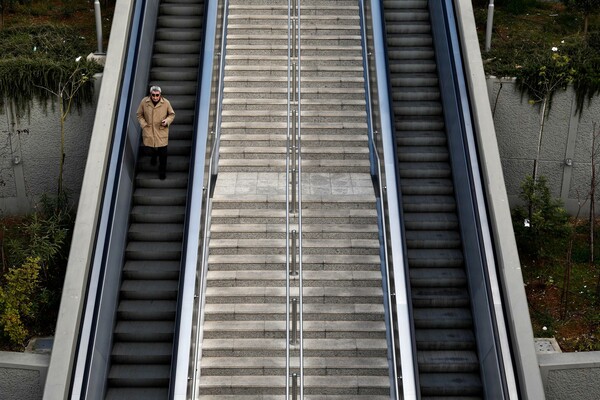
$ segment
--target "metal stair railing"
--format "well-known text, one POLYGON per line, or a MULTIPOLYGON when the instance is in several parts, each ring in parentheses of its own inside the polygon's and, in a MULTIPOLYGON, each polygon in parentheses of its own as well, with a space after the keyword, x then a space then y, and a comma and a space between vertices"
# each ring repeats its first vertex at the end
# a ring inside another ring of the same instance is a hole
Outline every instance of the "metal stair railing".
POLYGON ((410 303, 410 289, 402 226, 401 201, 397 187, 397 178, 395 164, 395 148, 393 138, 393 127, 391 106, 389 97, 387 63, 385 53, 384 28, 381 3, 377 1, 359 0, 359 9, 361 24, 361 38, 362 44, 369 147, 372 177, 377 186, 378 208, 378 222, 381 234, 383 259, 382 263, 383 283, 387 330, 388 334, 388 353, 392 390, 391 397, 397 399, 411 399, 420 398, 413 327, 410 303))
POLYGON ((203 67, 201 85, 201 93, 197 107, 200 118, 198 126, 198 133, 207 138, 197 151, 205 162, 196 164, 194 178, 199 180, 193 186, 203 189, 192 194, 191 204, 199 203, 196 209, 198 223, 189 227, 188 235, 200 236, 202 242, 201 247, 189 248, 186 265, 196 272, 195 279, 190 281, 195 284, 193 302, 193 325, 188 333, 192 337, 191 346, 185 349, 180 346, 180 351, 191 354, 190 366, 178 365, 183 372, 177 374, 175 393, 172 398, 179 400, 196 398, 202 353, 202 343, 206 280, 208 265, 208 245, 210 233, 210 218, 213 191, 218 173, 218 160, 220 140, 220 127, 223 91, 223 78, 225 62, 228 9, 228 0, 210 1, 207 11, 205 40, 207 44, 203 56, 203 67), (213 95, 216 86, 216 102, 213 95), (197 253, 201 253, 198 261, 197 253), (196 270, 198 262, 200 267, 196 270))
POLYGON ((286 170, 286 314, 286 373, 285 398, 295 400, 303 398, 303 353, 302 312, 303 305, 302 282, 302 236, 301 213, 301 200, 300 113, 300 17, 298 0, 289 0, 288 5, 288 85, 287 90, 288 94, 286 170), (291 372, 291 346, 297 346, 299 350, 299 366, 298 371, 291 372), (298 277, 298 298, 291 298, 291 277, 298 277), (292 230, 290 221, 293 217, 297 217, 297 227, 292 230))

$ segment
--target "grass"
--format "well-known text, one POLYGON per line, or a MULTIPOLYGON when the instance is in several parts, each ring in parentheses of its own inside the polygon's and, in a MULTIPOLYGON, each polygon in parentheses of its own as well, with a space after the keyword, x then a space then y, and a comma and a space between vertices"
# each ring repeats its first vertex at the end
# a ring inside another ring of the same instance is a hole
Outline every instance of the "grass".
MULTIPOLYGON (((589 224, 582 221, 570 221, 576 229, 571 260, 572 269, 567 291, 565 273, 569 262, 567 255, 567 242, 563 242, 552 256, 533 262, 524 254, 520 254, 525 287, 533 329, 535 337, 555 337, 562 350, 568 352, 600 350, 600 310, 596 290, 600 268, 600 237, 595 239, 597 256, 595 264, 589 264, 588 234, 589 224)), ((568 54, 573 61, 575 69, 581 74, 590 69, 586 61, 600 57, 600 14, 593 15, 590 21, 588 38, 583 35, 583 16, 569 10, 560 2, 529 1, 530 6, 518 14, 512 13, 502 6, 495 6, 491 51, 484 52, 488 0, 474 0, 474 10, 484 67, 486 74, 501 77, 516 77, 528 63, 540 62, 555 47, 563 54, 568 54)))
MULTIPOLYGON (((89 50, 90 53, 97 49, 97 44, 94 5, 90 0, 32 0, 23 5, 17 5, 4 11, 2 19, 2 27, 14 27, 49 24, 62 25, 67 25, 76 29, 89 50)), ((106 49, 109 37, 115 0, 109 1, 100 1, 102 18, 101 20, 103 36, 103 48, 106 49)))
POLYGON ((589 43, 596 53, 600 52, 600 47, 597 42, 600 30, 600 14, 593 15, 590 20, 588 41, 583 34, 583 19, 581 14, 568 10, 562 3, 548 2, 536 2, 521 14, 514 14, 502 7, 495 7, 491 45, 490 52, 485 52, 485 33, 488 13, 487 2, 475 1, 474 11, 480 45, 486 74, 500 77, 515 76, 521 67, 532 60, 544 58, 538 54, 551 51, 553 47, 576 50, 589 43))

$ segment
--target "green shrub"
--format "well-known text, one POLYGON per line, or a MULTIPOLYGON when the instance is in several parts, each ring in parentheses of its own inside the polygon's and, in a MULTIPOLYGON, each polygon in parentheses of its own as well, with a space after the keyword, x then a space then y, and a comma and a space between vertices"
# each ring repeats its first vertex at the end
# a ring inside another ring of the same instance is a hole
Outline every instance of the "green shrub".
MULTIPOLYGON (((61 25, 46 24, 37 26, 17 26, 0 30, 0 52, 3 56, 0 60, 0 106, 10 98, 16 108, 17 116, 25 115, 29 110, 34 99, 41 100, 43 104, 56 100, 50 91, 58 94, 61 85, 69 85, 71 74, 76 70, 91 78, 97 72, 101 71, 102 67, 98 63, 86 61, 85 56, 91 51, 85 40, 74 28, 61 25)), ((89 79, 74 96, 74 105, 79 108, 83 104, 89 104, 93 99, 93 79, 89 79)))
POLYGON ((4 235, 2 269, 3 274, 0 278, 0 330, 13 348, 19 348, 30 335, 52 334, 56 321, 66 266, 73 223, 73 214, 68 207, 68 197, 57 198, 43 197, 38 210, 18 223, 4 227, 4 235), (18 303, 22 308, 9 300, 16 295, 18 303))
POLYGON ((520 197, 526 206, 515 207, 512 214, 515 235, 521 255, 535 261, 545 258, 552 258, 565 254, 567 241, 573 228, 569 223, 569 218, 560 200, 552 198, 545 177, 541 175, 535 182, 532 177, 528 175, 522 183, 520 197))
POLYGON ((22 265, 10 268, 3 278, 4 282, 0 287, 0 324, 4 333, 10 340, 13 345, 23 345, 29 335, 29 331, 26 325, 26 320, 34 318, 36 311, 36 304, 34 301, 34 295, 38 286, 41 266, 39 257, 28 257, 22 265))

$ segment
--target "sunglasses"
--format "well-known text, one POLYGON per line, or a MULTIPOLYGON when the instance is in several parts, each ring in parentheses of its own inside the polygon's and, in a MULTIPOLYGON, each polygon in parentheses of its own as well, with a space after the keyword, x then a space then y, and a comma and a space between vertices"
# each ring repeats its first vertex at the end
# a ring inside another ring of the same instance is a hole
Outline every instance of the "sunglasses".
POLYGON ((160 97, 160 94, 151 94, 151 97, 160 97))

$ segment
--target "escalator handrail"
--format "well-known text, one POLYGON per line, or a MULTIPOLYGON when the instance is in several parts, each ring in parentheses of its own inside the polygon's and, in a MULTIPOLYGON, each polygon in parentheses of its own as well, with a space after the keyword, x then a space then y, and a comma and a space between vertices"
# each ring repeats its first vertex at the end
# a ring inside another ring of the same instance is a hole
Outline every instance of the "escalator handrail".
POLYGON ((196 280, 199 261, 199 253, 201 238, 201 232, 206 232, 206 227, 202 227, 202 217, 206 212, 207 200, 205 196, 208 191, 206 187, 211 182, 205 182, 206 160, 210 121, 210 110, 213 80, 212 74, 215 55, 215 37, 218 23, 217 19, 219 2, 208 0, 205 4, 203 25, 204 29, 202 53, 200 57, 198 76, 198 89, 194 121, 188 185, 187 204, 182 247, 181 271, 179 283, 179 291, 176 324, 174 335, 173 354, 169 392, 169 399, 186 400, 188 388, 190 365, 195 360, 190 360, 194 325, 194 312, 196 289, 196 280))
POLYGON ((455 19, 454 0, 444 0, 440 4, 444 14, 445 28, 449 49, 455 95, 457 100, 458 117, 461 125, 460 134, 462 138, 469 182, 478 234, 482 271, 485 281, 486 287, 481 289, 486 290, 489 303, 488 306, 496 342, 497 362, 501 377, 499 382, 504 398, 518 398, 518 394, 505 321, 497 274, 495 255, 488 216, 486 196, 484 192, 473 125, 469 94, 463 64, 457 25, 455 19))
POLYGON ((400 370, 402 393, 396 392, 397 398, 412 399, 418 397, 419 388, 415 357, 409 290, 408 269, 405 253, 401 215, 401 204, 396 171, 393 115, 389 95, 388 69, 386 51, 382 4, 378 1, 370 1, 373 42, 373 47, 377 85, 380 127, 383 152, 383 169, 385 173, 385 182, 380 182, 386 187, 386 195, 389 227, 387 232, 390 245, 393 273, 394 277, 393 284, 388 290, 392 290, 395 310, 395 321, 396 325, 392 328, 398 332, 398 348, 400 355, 400 370))
POLYGON ((112 144, 110 148, 109 161, 102 193, 102 197, 91 260, 91 266, 86 287, 84 312, 80 326, 71 382, 69 392, 72 398, 78 398, 85 395, 90 369, 91 356, 97 324, 99 304, 103 288, 103 277, 106 269, 108 248, 110 244, 110 236, 112 231, 119 181, 128 129, 128 121, 131 108, 131 94, 133 89, 136 67, 138 59, 140 38, 142 30, 144 12, 146 5, 146 0, 137 0, 134 6, 125 59, 124 71, 121 77, 120 92, 118 98, 117 114, 112 132, 112 144))

